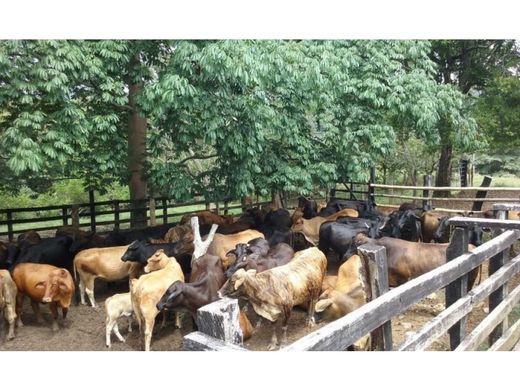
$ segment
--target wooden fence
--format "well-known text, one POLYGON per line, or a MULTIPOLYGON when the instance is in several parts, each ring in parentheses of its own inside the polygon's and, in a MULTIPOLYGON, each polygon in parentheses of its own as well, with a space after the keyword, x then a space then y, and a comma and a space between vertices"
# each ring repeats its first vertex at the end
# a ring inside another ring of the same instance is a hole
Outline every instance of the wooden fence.
MULTIPOLYGON (((369 270, 371 289, 377 297, 358 309, 285 347, 283 351, 307 351, 311 350, 334 351, 344 351, 362 337, 370 333, 377 341, 371 345, 378 350, 423 350, 448 331, 452 350, 476 350, 488 339, 489 350, 507 350, 520 348, 520 320, 508 327, 507 316, 520 299, 520 285, 508 294, 506 283, 520 271, 520 255, 509 260, 510 247, 520 238, 520 221, 504 220, 506 210, 520 210, 520 205, 497 205, 493 207, 499 219, 484 219, 457 217, 451 218, 449 223, 455 228, 447 253, 447 263, 387 292, 387 278, 384 273, 387 268, 384 247, 364 248, 365 254, 370 253, 374 263, 369 270), (414 304, 431 294, 445 288, 446 297, 446 308, 419 330, 409 335, 401 345, 393 346, 391 335, 391 319, 403 313, 414 304), (494 229, 494 238, 472 251, 468 252, 469 229, 476 226, 494 229), (466 328, 467 316, 476 305, 489 297, 489 315, 467 335, 466 328), (467 285, 468 275, 489 259, 488 279, 468 292, 467 285)), ((205 333, 203 329, 185 336, 185 350, 246 350, 218 332, 205 333)), ((211 305, 236 305, 236 301, 228 299, 228 303, 219 301, 211 305)), ((229 312, 225 307, 210 311, 218 313, 229 312)))
MULTIPOLYGON (((186 202, 176 202, 171 199, 163 197, 147 199, 145 207, 137 208, 131 208, 132 201, 119 199, 96 202, 91 194, 89 203, 56 205, 52 206, 0 209, 0 235, 6 235, 10 241, 17 234, 31 230, 42 231, 58 228, 57 227, 70 225, 78 227, 88 227, 95 232, 99 226, 112 225, 115 230, 122 229, 122 225, 134 222, 154 222, 158 220, 167 223, 171 219, 176 220, 189 211, 180 209, 190 206, 200 206, 196 210, 213 209, 222 214, 232 213, 236 210, 243 209, 240 201, 235 200, 213 201, 197 200, 186 202), (139 221, 131 218, 129 214, 134 211, 147 211, 146 220, 139 221), (31 214, 36 215, 41 212, 49 212, 54 215, 30 217, 20 217, 20 214, 31 214), (23 225, 42 222, 42 226, 32 226, 28 227, 23 225), (104 220, 99 219, 102 215, 104 220)), ((270 202, 256 201, 255 206, 260 206, 270 202)))

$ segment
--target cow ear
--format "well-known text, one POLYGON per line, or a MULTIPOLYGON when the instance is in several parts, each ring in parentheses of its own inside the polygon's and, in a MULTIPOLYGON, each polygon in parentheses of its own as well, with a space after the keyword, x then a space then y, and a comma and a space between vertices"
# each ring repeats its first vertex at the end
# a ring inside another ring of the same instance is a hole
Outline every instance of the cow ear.
POLYGON ((254 277, 256 275, 257 271, 258 270, 253 269, 249 269, 251 270, 246 271, 246 275, 249 277, 254 277))
POLYGON ((236 252, 235 249, 233 249, 231 250, 226 253, 226 257, 233 255, 236 256, 236 252))
POLYGON ((242 277, 238 278, 238 279, 234 281, 233 288, 235 291, 238 290, 238 289, 243 283, 245 279, 245 277, 242 277))
POLYGON ((330 306, 331 306, 333 302, 332 299, 324 299, 319 301, 318 301, 315 306, 315 311, 317 312, 321 312, 325 310, 330 306))
POLYGON ((63 269, 60 269, 60 277, 66 278, 67 276, 67 272, 68 274, 67 270, 63 269))
POLYGON ((38 282, 35 286, 36 289, 44 289, 45 287, 45 283, 43 282, 38 282))

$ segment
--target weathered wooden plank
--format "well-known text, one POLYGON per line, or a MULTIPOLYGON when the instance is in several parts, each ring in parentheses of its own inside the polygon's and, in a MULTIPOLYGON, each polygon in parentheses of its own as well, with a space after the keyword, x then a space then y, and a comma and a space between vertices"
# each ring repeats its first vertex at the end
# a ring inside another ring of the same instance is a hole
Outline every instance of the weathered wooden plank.
POLYGON ((333 351, 344 351, 357 340, 381 325, 396 315, 402 312, 421 299, 445 286, 476 267, 485 260, 504 248, 509 246, 520 237, 520 231, 507 231, 502 235, 487 242, 477 248, 473 252, 465 254, 435 269, 391 290, 382 296, 364 305, 358 309, 335 321, 305 336, 282 350, 291 351, 316 350, 333 351))
POLYGON ((477 192, 475 196, 479 199, 483 199, 482 200, 474 201, 472 208, 473 211, 478 211, 482 209, 482 206, 484 202, 484 198, 486 198, 487 192, 492 180, 492 176, 486 175, 484 177, 481 185, 482 189, 478 191, 477 192))
MULTIPOLYGON (((370 301, 389 291, 388 272, 388 268, 386 254, 386 248, 381 246, 369 244, 365 244, 358 248, 358 252, 363 259, 365 266, 368 271, 368 276, 370 287, 370 301)), ((393 349, 392 338, 391 321, 387 321, 380 327, 374 330, 371 335, 372 345, 372 350, 380 350, 389 351, 393 349)))
POLYGON ((520 299, 520 286, 517 286, 486 318, 463 340, 455 351, 476 350, 494 328, 502 321, 505 316, 507 316, 514 306, 520 299))
MULTIPOLYGON (((490 276, 506 263, 509 257, 510 248, 508 248, 492 257, 489 262, 488 272, 490 276)), ((489 312, 492 312, 503 300, 507 294, 507 284, 504 284, 489 296, 489 312)), ((507 317, 489 334, 489 345, 493 345, 502 335, 507 330, 508 326, 507 317)), ((496 218, 502 220, 507 219, 506 211, 502 210, 495 210, 496 218)), ((503 229, 495 229, 493 232, 493 238, 503 233, 503 229)))
POLYGON ((499 270, 462 298, 450 306, 429 322, 418 331, 411 335, 397 348, 399 351, 422 350, 426 349, 430 344, 443 334, 462 317, 470 313, 474 306, 485 299, 492 292, 500 286, 505 283, 513 276, 520 272, 520 256, 516 257, 507 263, 499 270))
POLYGON ((188 351, 222 351, 226 352, 233 351, 241 351, 243 352, 248 350, 234 344, 228 343, 198 331, 187 334, 188 335, 184 336, 183 343, 183 350, 188 351))
MULTIPOLYGON (((468 251, 469 233, 467 229, 457 227, 452 235, 451 242, 446 251, 446 258, 447 262, 457 258, 468 251)), ((458 300, 467 293, 468 274, 466 274, 449 284, 446 288, 446 294, 445 304, 447 308, 458 300)), ((459 320, 449 329, 450 347, 453 350, 459 345, 461 340, 464 338, 467 318, 464 316, 459 320)))
POLYGON ((492 228, 513 229, 520 229, 520 221, 514 220, 504 220, 481 218, 472 218, 460 217, 456 216, 458 217, 453 217, 447 222, 451 225, 458 227, 476 227, 476 226, 492 228))
POLYGON ((489 351, 508 351, 513 349, 520 339, 520 320, 519 320, 508 329, 504 333, 489 349, 489 351))
POLYGON ((243 341, 243 336, 239 321, 240 310, 238 304, 238 300, 225 297, 202 307, 197 310, 197 316, 196 321, 199 331, 203 333, 226 342, 235 344, 242 345, 243 341))
MULTIPOLYGON (((520 211, 520 203, 505 203, 503 204, 493 204, 493 210, 510 211, 520 211)), ((520 198, 519 201, 520 202, 520 198)))
MULTIPOLYGON (((378 188, 400 189, 421 190, 444 191, 467 191, 482 190, 482 187, 436 187, 414 186, 395 185, 375 184, 370 184, 371 187, 378 188)), ((512 191, 520 191, 520 187, 506 187, 508 188, 500 187, 490 187, 484 189, 487 191, 505 191, 503 190, 512 191)))

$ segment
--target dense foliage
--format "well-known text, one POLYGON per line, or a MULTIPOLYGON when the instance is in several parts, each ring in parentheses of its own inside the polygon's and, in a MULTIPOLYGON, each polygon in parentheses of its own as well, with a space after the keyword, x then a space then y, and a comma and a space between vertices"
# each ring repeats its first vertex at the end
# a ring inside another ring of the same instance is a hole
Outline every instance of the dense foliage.
POLYGON ((453 140, 466 149, 475 141, 475 123, 467 112, 463 95, 451 85, 441 85, 436 82, 436 66, 429 57, 432 46, 426 41, 179 41, 175 42, 133 41, 0 41, 0 167, 4 172, 3 188, 17 190, 24 183, 39 191, 59 176, 83 178, 85 187, 101 189, 114 181, 128 182, 128 171, 129 113, 137 111, 147 119, 146 140, 146 153, 141 156, 150 190, 154 193, 186 198, 199 191, 210 197, 238 196, 284 190, 310 192, 314 186, 326 186, 349 177, 356 181, 366 179, 369 167, 392 153, 399 141, 412 135, 430 145, 438 145, 442 138, 442 128, 452 128, 453 140), (136 109, 131 104, 131 85, 139 84, 136 109))

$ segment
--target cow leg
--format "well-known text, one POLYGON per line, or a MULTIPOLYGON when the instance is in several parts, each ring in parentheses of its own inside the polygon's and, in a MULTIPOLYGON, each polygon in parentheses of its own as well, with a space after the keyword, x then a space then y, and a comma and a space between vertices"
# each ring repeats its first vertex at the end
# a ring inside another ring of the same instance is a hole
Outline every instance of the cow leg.
POLYGON ((118 327, 117 321, 113 321, 115 322, 113 328, 114 332, 116 336, 121 342, 125 342, 126 341, 124 337, 120 334, 118 327))
POLYGON ((277 333, 277 329, 278 327, 276 323, 274 329, 272 336, 270 344, 268 346, 268 350, 270 351, 275 350, 278 344, 277 333))
POLYGON ((37 323, 41 325, 42 324, 44 323, 44 320, 42 315, 40 311, 39 303, 31 299, 31 305, 36 316, 37 323))
POLYGON ((111 336, 113 324, 114 321, 109 317, 107 315, 106 322, 106 346, 107 348, 111 348, 111 336))
POLYGON ((144 350, 146 351, 150 351, 151 339, 155 321, 155 315, 151 316, 149 316, 145 317, 144 336, 144 350))
POLYGON ((16 320, 17 318, 16 325, 19 327, 23 327, 21 316, 22 307, 23 307, 24 294, 18 291, 17 293, 16 300, 16 309, 15 307, 16 315, 16 320))
POLYGON ((86 281, 85 287, 85 291, 89 299, 90 303, 92 307, 96 307, 94 296, 94 281, 95 279, 93 275, 89 275, 89 277, 86 281))
POLYGON ((176 312, 175 315, 175 327, 179 329, 183 328, 182 327, 181 313, 180 312, 176 312))
POLYGON ((80 280, 78 285, 80 294, 80 302, 82 305, 86 305, 85 294, 85 289, 84 285, 82 281, 82 277, 80 274, 80 280))
POLYGON ((128 333, 131 333, 132 331, 132 324, 133 320, 132 316, 129 316, 128 319, 128 333))
POLYGON ((168 315, 167 311, 163 311, 162 314, 162 320, 161 324, 160 329, 162 329, 166 327, 167 317, 167 313, 168 315))
POLYGON ((6 339, 9 340, 13 340, 15 336, 14 331, 16 316, 15 309, 12 304, 13 303, 9 303, 5 309, 4 314, 5 318, 9 324, 9 328, 8 333, 6 339))
POLYGON ((50 304, 50 308, 52 316, 52 331, 54 332, 59 330, 58 321, 57 323, 58 315, 58 310, 57 303, 55 302, 51 302, 50 304))
POLYGON ((281 347, 287 344, 287 334, 288 322, 291 312, 292 308, 286 307, 284 307, 284 315, 282 319, 282 324, 281 328, 282 330, 281 343, 280 347, 281 347))
POLYGON ((317 302, 319 296, 315 296, 317 297, 312 297, 309 303, 308 313, 307 324, 308 327, 312 327, 316 325, 315 318, 314 319, 315 306, 317 302))

